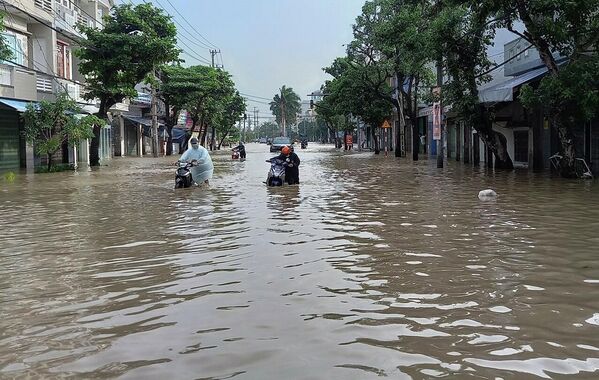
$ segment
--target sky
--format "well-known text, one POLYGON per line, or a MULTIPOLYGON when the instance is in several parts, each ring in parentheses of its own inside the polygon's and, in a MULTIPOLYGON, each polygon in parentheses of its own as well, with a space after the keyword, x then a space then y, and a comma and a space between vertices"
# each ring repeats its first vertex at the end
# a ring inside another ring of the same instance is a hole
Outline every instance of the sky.
MULTIPOLYGON (((336 57, 345 55, 345 45, 352 40, 352 26, 360 13, 365 0, 146 0, 167 11, 173 18, 179 34, 179 44, 186 65, 209 64, 211 60, 210 49, 220 50, 215 59, 216 63, 224 65, 224 69, 231 73, 240 93, 247 95, 247 106, 250 113, 256 107, 262 117, 272 116, 267 103, 283 85, 293 88, 303 100, 309 100, 307 94, 319 89, 322 83, 330 77, 321 69, 331 64, 336 57)), ((503 44, 515 38, 508 30, 498 31, 494 46, 489 48, 490 58, 500 63, 503 59, 503 44)), ((132 0, 136 4, 143 0, 132 0)), ((126 0, 117 0, 120 4, 126 0)))
MULTIPOLYGON (((199 43, 214 44, 222 53, 215 58, 232 76, 240 93, 271 99, 282 85, 290 86, 305 100, 309 99, 306 95, 319 88, 328 77, 322 70, 337 57, 345 55, 345 45, 352 40, 352 25, 361 11, 364 0, 151 0, 154 5, 164 9, 173 16, 181 40, 178 46, 198 58, 210 61, 211 56, 208 48, 199 43), (182 14, 177 14, 171 4, 182 14)), ((271 115, 268 104, 247 101, 249 111, 256 107, 262 116, 271 115)), ((186 64, 206 64, 183 53, 186 64)), ((255 99, 265 103, 269 100, 255 99)), ((135 5, 142 0, 134 0, 135 5)))

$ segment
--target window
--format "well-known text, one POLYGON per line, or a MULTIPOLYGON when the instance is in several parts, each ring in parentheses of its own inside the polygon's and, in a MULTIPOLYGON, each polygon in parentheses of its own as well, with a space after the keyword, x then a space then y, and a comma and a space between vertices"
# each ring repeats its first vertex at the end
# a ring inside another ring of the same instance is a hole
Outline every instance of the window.
POLYGON ((72 79, 71 70, 71 51, 70 46, 62 42, 58 41, 57 44, 57 48, 56 52, 57 58, 57 75, 63 78, 68 79, 72 79))
POLYGON ((514 158, 516 162, 528 162, 528 136, 529 134, 528 130, 524 130, 520 131, 514 131, 514 158))
MULTIPOLYGON (((17 33, 11 32, 4 32, 2 36, 6 45, 12 52, 12 58, 8 60, 14 62, 19 65, 26 65, 27 49, 27 37, 23 35, 17 33)), ((12 65, 12 62, 4 62, 7 64, 12 65)))

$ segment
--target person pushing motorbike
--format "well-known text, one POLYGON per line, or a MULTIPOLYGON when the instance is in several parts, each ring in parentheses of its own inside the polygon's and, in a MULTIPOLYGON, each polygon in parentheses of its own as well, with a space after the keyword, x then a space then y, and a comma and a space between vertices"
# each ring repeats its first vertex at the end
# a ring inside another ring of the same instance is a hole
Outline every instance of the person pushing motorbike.
POLYGON ((205 148, 199 145, 198 139, 194 137, 189 140, 190 146, 183 154, 179 160, 179 162, 188 162, 197 161, 197 164, 191 168, 192 177, 193 181, 200 185, 203 182, 207 184, 212 176, 214 167, 209 153, 205 148))
POLYGON ((281 154, 277 158, 287 162, 290 164, 286 166, 285 175, 286 180, 289 185, 295 184, 299 184, 299 170, 300 160, 298 156, 294 151, 292 146, 284 146, 281 150, 281 154))
POLYGON ((239 156, 241 160, 246 159, 246 152, 245 147, 242 141, 240 141, 238 146, 232 149, 234 151, 235 151, 239 152, 239 156))

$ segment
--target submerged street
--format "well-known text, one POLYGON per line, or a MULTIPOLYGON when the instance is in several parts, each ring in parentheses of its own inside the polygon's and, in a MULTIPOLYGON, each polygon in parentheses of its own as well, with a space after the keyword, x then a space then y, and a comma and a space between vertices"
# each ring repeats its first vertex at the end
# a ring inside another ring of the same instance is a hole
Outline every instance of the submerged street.
POLYGON ((228 149, 213 153, 215 169, 209 188, 174 189, 174 158, 119 158, 96 170, 18 176, 13 184, 1 183, 0 204, 2 238, 0 248, 0 378, 98 378, 307 379, 434 378, 596 378, 599 367, 599 271, 596 248, 599 217, 597 183, 550 179, 525 172, 491 173, 454 162, 440 171, 433 160, 411 163, 369 153, 335 151, 332 146, 310 144, 307 150, 296 149, 301 159, 299 186, 268 188, 264 185, 271 155, 266 144, 248 144, 248 161, 232 161, 228 149), (477 197, 479 190, 489 188, 498 192, 497 200, 482 202, 477 197))

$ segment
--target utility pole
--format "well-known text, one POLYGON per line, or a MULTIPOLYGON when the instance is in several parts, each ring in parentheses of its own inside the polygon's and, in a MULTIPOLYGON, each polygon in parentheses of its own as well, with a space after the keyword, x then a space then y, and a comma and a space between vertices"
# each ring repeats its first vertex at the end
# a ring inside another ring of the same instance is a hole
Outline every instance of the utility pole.
MULTIPOLYGON (((158 135, 157 107, 156 87, 154 83, 151 87, 151 106, 152 128, 152 145, 153 157, 158 157, 159 142, 158 135)), ((155 81, 157 80, 155 70, 153 70, 152 73, 155 81)))
POLYGON ((215 64, 215 55, 220 53, 220 49, 218 50, 210 50, 211 58, 211 65, 213 68, 216 67, 215 64))
POLYGON ((243 126, 242 141, 244 140, 246 127, 247 113, 244 113, 243 122, 243 126))
POLYGON ((439 89, 439 111, 440 133, 440 137, 437 141, 437 168, 444 168, 444 153, 445 131, 443 119, 443 115, 442 88, 443 78, 442 57, 437 64, 437 85, 439 89))

